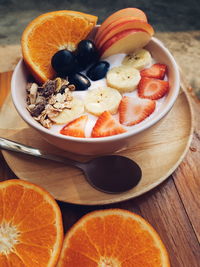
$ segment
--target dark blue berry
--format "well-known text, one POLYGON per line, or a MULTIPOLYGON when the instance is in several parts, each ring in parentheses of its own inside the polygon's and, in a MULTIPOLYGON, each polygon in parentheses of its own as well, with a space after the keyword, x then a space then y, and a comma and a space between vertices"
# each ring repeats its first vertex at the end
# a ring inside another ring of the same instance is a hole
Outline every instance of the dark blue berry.
POLYGON ((99 62, 90 67, 91 68, 87 71, 87 75, 91 80, 95 81, 101 79, 105 77, 108 70, 110 66, 110 64, 108 62, 104 61, 99 61, 99 62))
POLYGON ((73 52, 72 52, 65 49, 63 50, 61 50, 54 54, 54 55, 52 58, 51 63, 53 68, 57 73, 59 76, 63 77, 68 76, 68 75, 77 71, 78 63, 76 57, 73 52))
POLYGON ((74 84, 76 88, 76 90, 86 90, 91 84, 87 77, 84 75, 80 73, 76 73, 74 74, 73 74, 69 76, 68 75, 68 79, 70 83, 70 84, 74 84))
POLYGON ((84 69, 86 68, 91 64, 97 61, 99 56, 96 48, 94 43, 90 40, 83 40, 80 42, 79 43, 75 52, 78 62, 81 68, 84 69))

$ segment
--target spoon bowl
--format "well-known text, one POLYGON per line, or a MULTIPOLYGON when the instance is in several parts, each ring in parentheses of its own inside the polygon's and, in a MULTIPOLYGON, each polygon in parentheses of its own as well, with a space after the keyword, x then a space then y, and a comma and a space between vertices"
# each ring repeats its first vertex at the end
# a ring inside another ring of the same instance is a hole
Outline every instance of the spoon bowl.
POLYGON ((91 185, 95 188, 104 192, 109 193, 120 193, 129 190, 138 184, 141 178, 142 174, 141 169, 136 162, 133 161, 126 157, 118 155, 111 155, 107 156, 103 156, 95 158, 88 162, 84 165, 83 170, 85 173, 86 178, 91 185))

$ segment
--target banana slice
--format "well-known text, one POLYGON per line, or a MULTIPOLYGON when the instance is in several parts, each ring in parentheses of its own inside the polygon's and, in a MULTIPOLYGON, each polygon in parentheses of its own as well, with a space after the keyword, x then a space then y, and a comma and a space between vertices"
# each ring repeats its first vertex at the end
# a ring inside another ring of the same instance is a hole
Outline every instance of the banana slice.
POLYGON ((71 102, 71 108, 69 109, 65 109, 57 116, 50 119, 53 121, 57 124, 66 124, 78 117, 84 113, 84 103, 80 99, 74 98, 73 99, 71 102))
POLYGON ((141 78, 140 73, 137 69, 124 66, 124 65, 121 66, 112 68, 112 69, 108 71, 107 76, 107 85, 111 87, 116 89, 122 93, 128 92, 132 92, 137 86, 141 78))
POLYGON ((142 69, 149 64, 151 64, 152 60, 151 55, 146 49, 141 49, 133 53, 126 56, 125 57, 122 62, 123 65, 136 68, 140 70, 142 69))
POLYGON ((104 111, 108 111, 112 114, 114 114, 117 112, 118 108, 119 105, 122 98, 121 94, 116 90, 112 88, 106 87, 102 87, 104 88, 99 88, 88 91, 87 95, 86 95, 84 103, 85 103, 85 109, 90 113, 97 116, 101 115, 104 111))

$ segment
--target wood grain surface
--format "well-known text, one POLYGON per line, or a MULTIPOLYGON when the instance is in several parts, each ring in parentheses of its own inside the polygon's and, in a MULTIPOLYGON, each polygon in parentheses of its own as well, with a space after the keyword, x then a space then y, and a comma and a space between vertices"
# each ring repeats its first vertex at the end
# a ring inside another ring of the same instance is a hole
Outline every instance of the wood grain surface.
POLYGON ((3 74, 3 73, 1 74, 0 72, 0 108, 1 108, 7 96, 10 91, 10 84, 12 73, 12 71, 8 72, 7 72, 3 74))
MULTIPOLYGON (((198 267, 200 260, 200 251, 199 247, 200 231, 199 217, 200 207, 200 183, 199 179, 200 175, 199 165, 200 153, 200 120, 199 116, 200 110, 200 103, 191 96, 191 100, 194 111, 195 125, 195 131, 193 137, 192 143, 188 152, 182 163, 169 179, 164 182, 158 187, 143 195, 138 198, 115 204, 103 206, 91 206, 93 207, 75 205, 58 202, 62 210, 64 226, 66 231, 81 217, 85 214, 93 210, 108 208, 121 208, 136 212, 136 213, 141 215, 150 222, 160 235, 168 250, 172 267, 198 267)), ((1 154, 0 159, 0 180, 16 178, 15 174, 10 169, 1 154)), ((2 87, 2 82, 0 84, 1 92, 7 89, 3 87, 9 85, 9 79, 2 79, 2 74, 0 81, 4 80, 2 87)), ((0 94, 0 97, 4 94, 0 94)))

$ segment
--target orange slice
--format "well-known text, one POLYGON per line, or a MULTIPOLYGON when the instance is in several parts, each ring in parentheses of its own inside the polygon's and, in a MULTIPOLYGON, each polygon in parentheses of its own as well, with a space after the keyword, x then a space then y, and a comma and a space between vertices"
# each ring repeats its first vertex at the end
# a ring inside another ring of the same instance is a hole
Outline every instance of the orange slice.
POLYGON ((31 267, 35 266, 40 267, 51 266, 51 267, 56 265, 61 250, 63 239, 63 229, 61 212, 56 202, 50 194, 37 186, 27 182, 19 180, 7 180, 9 181, 0 182, 0 266, 21 267, 31 267))
POLYGON ((26 28, 23 33, 21 42, 22 48, 22 52, 24 60, 30 71, 35 78, 38 82, 42 83, 49 79, 52 79, 55 75, 55 74, 51 66, 51 58, 58 50, 67 49, 71 51, 75 50, 76 46, 81 40, 85 39, 95 25, 97 21, 97 17, 92 15, 74 11, 62 10, 64 11, 58 11, 46 13, 38 17, 31 22, 26 28))
POLYGON ((76 223, 66 235, 63 246, 60 259, 58 263, 58 267, 74 267, 78 266, 85 267, 169 267, 170 265, 167 252, 159 236, 152 226, 141 217, 128 211, 117 209, 109 209, 111 210, 96 211, 86 215, 76 223))

